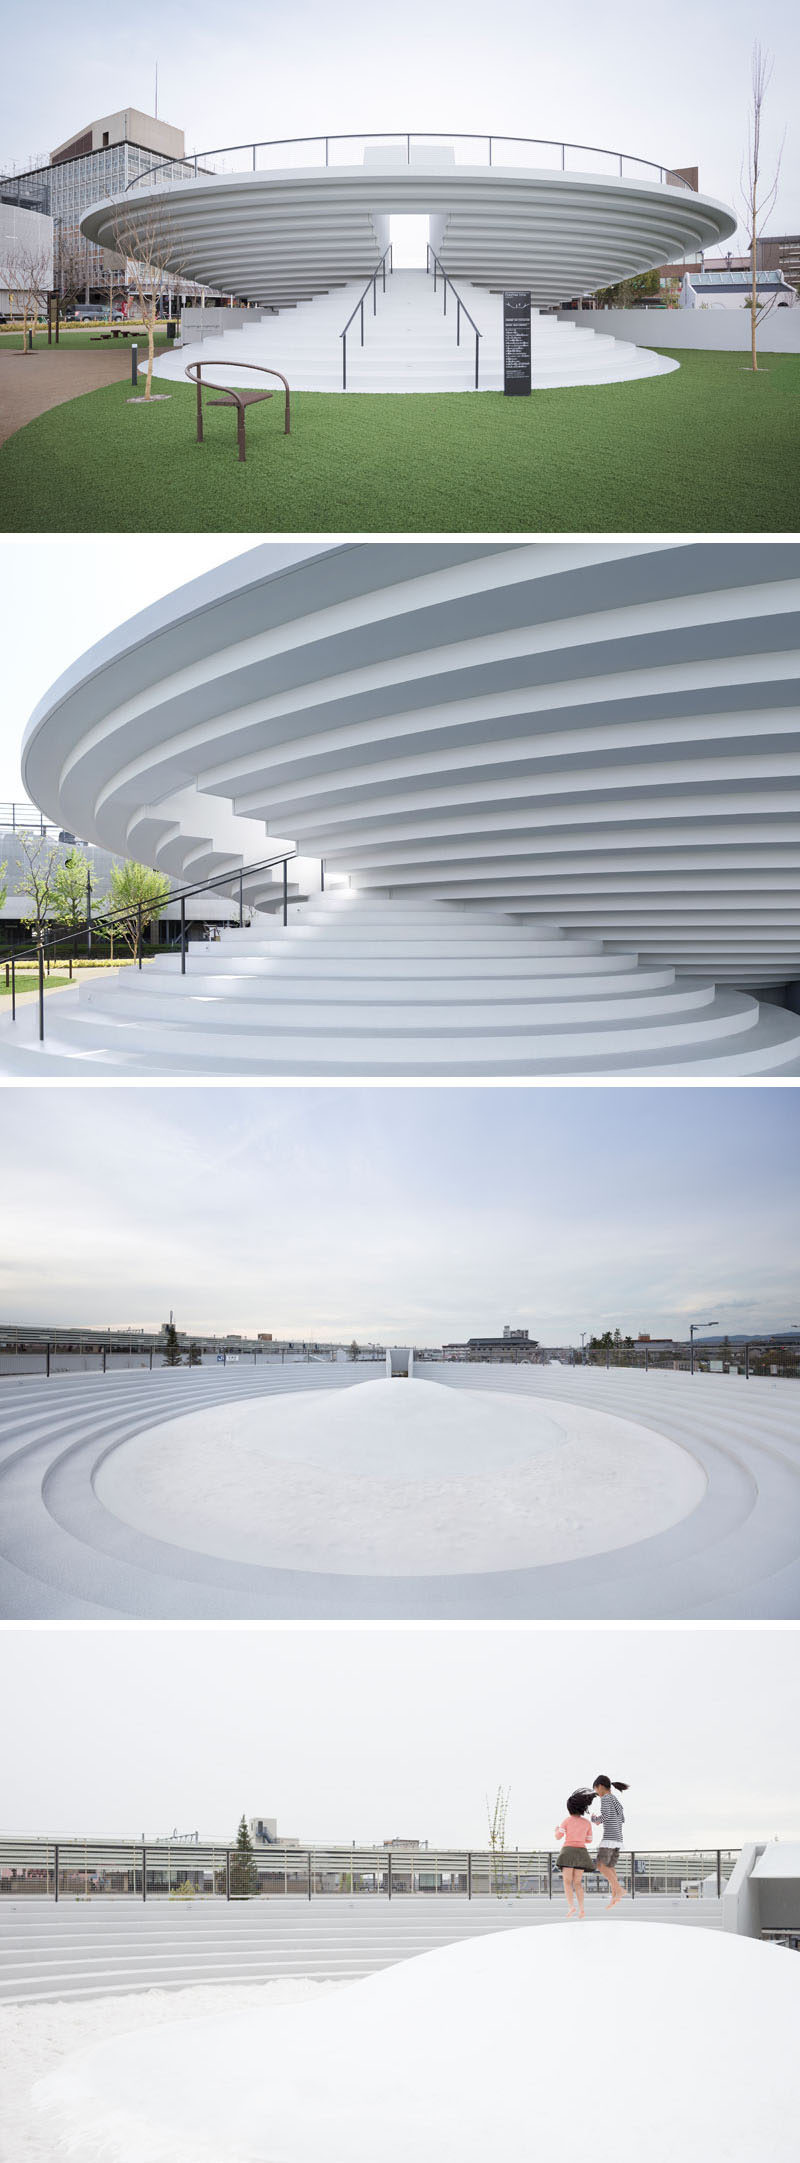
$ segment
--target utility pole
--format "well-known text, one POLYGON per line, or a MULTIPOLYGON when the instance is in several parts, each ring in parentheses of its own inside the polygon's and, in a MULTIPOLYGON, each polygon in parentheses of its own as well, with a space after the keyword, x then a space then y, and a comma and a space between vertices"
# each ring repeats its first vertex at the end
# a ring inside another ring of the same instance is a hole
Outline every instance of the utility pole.
POLYGON ((694 1375, 694 1334, 696 1329, 700 1328, 719 1327, 719 1323, 715 1321, 702 1323, 693 1323, 690 1327, 690 1373, 694 1375))

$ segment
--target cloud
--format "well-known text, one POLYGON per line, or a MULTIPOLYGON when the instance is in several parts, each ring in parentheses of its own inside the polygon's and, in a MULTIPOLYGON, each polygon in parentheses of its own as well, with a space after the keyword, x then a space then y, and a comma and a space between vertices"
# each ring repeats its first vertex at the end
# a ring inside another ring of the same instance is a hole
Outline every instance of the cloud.
POLYGON ((582 1327, 670 1332, 707 1313, 726 1325, 780 1326, 795 1318, 796 1114, 794 1092, 509 1090, 154 1087, 5 1092, 7 1204, 16 1230, 0 1256, 2 1320, 158 1324, 171 1306, 191 1328, 272 1328, 275 1334, 397 1337, 433 1342, 516 1321, 544 1341, 573 1340, 582 1327))

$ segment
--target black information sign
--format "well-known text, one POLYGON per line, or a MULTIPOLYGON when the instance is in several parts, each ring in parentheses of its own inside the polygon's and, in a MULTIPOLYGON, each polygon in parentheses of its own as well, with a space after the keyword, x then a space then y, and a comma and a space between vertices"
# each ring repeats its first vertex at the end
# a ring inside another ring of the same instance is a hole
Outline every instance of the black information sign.
POLYGON ((531 291, 505 291, 503 297, 504 357, 504 391, 506 395, 531 395, 531 291))

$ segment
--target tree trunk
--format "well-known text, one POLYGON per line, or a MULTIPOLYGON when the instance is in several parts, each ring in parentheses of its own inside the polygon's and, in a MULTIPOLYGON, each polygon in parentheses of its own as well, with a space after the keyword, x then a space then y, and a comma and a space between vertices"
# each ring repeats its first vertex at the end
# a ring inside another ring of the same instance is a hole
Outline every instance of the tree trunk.
POLYGON ((752 369, 756 372, 758 367, 757 356, 757 242, 755 208, 754 203, 751 248, 751 354, 752 369))
POLYGON ((152 299, 147 321, 148 341, 148 360, 145 399, 150 400, 152 396, 152 379, 154 359, 155 319, 155 301, 152 299))

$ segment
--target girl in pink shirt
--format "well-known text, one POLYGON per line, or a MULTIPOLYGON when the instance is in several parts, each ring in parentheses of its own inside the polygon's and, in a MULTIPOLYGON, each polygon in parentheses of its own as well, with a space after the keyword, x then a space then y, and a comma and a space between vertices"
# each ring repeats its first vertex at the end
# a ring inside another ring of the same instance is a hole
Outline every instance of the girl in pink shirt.
POLYGON ((586 1813, 594 1799, 593 1791, 584 1789, 575 1792, 568 1798, 565 1819, 555 1830, 555 1837, 565 1843, 558 1857, 558 1866, 562 1872, 569 1919, 576 1914, 575 1900, 579 1919, 585 1919, 583 1885, 583 1872, 587 1869, 596 1870, 597 1865, 593 1857, 586 1852, 592 1839, 592 1823, 586 1813))

